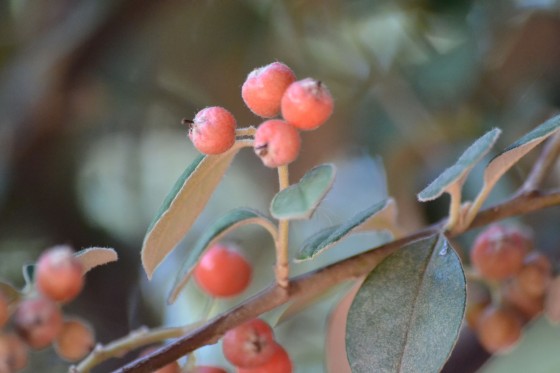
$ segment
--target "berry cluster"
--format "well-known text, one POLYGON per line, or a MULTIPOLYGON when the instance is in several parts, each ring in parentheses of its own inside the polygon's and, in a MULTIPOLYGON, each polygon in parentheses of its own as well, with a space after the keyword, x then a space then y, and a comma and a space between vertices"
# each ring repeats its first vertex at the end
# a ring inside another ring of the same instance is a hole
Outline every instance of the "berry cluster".
POLYGON ((545 299, 552 276, 552 266, 548 258, 537 251, 533 251, 533 244, 530 238, 519 229, 500 225, 492 225, 482 232, 475 241, 470 254, 473 267, 479 274, 483 282, 470 284, 471 288, 479 287, 478 291, 470 289, 466 314, 466 319, 470 327, 476 331, 480 341, 489 353, 503 353, 509 351, 521 337, 523 324, 542 312, 544 308, 545 299))
MULTIPOLYGON (((281 114, 282 118, 268 119, 260 124, 254 134, 254 151, 267 167, 274 168, 286 165, 292 162, 298 157, 301 145, 299 130, 309 131, 318 128, 331 116, 334 104, 333 99, 327 87, 320 81, 310 78, 297 81, 294 72, 283 63, 274 62, 268 65, 253 70, 247 77, 242 86, 242 97, 245 103, 253 113, 263 118, 273 118, 281 114)), ((236 139, 236 121, 232 114, 224 108, 215 106, 206 108, 197 113, 194 119, 185 121, 191 124, 189 136, 195 147, 201 152, 209 155, 223 153, 232 147, 236 139)))
POLYGON ((69 361, 76 361, 82 358, 94 348, 94 335, 90 326, 84 321, 71 318, 64 318, 59 305, 73 300, 81 291, 84 284, 82 263, 73 255, 72 249, 67 246, 56 246, 42 253, 35 266, 34 287, 38 292, 30 292, 22 299, 8 302, 7 297, 0 293, 0 328, 5 329, 0 331, 0 372, 15 372, 24 368, 27 362, 27 354, 28 348, 38 350, 53 345, 56 352, 63 359, 69 361))
POLYGON ((222 342, 223 353, 227 360, 237 367, 237 373, 291 373, 293 369, 291 361, 289 356, 285 349, 274 340, 273 330, 267 323, 260 319, 253 319, 235 328, 228 331, 224 336, 222 342))

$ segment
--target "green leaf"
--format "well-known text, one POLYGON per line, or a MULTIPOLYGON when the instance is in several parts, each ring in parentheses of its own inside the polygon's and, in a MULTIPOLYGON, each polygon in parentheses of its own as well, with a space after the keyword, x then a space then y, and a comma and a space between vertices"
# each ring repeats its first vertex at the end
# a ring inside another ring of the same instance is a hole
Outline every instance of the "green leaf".
POLYGON ((309 219, 313 213, 332 186, 335 176, 335 167, 331 164, 324 164, 315 167, 306 173, 298 183, 292 185, 277 193, 271 202, 270 211, 272 216, 277 219, 287 220, 302 219, 309 219))
POLYGON ((388 202, 387 200, 379 202, 355 215, 343 224, 328 227, 323 229, 306 239, 296 256, 296 261, 302 261, 311 259, 325 250, 331 247, 347 236, 354 230, 366 222, 377 213, 385 208, 388 202))
POLYGON ((191 272, 199 258, 206 249, 226 234, 235 229, 250 224, 256 224, 261 226, 269 232, 275 241, 277 237, 276 227, 274 223, 261 213, 255 210, 244 208, 239 208, 230 211, 215 222, 205 231, 189 251, 187 260, 183 263, 182 268, 178 274, 168 299, 168 303, 173 303, 181 290, 187 283, 190 277, 191 272))
POLYGON ((27 287, 28 286, 33 286, 35 273, 35 264, 27 264, 22 267, 22 273, 27 287))
POLYGON ((83 274, 85 274, 93 268, 102 265, 119 260, 118 259, 118 256, 115 250, 111 248, 93 247, 85 249, 78 251, 80 252, 75 253, 75 257, 81 262, 83 269, 83 274))
POLYGON ((462 154, 454 165, 448 168, 423 190, 418 195, 419 202, 429 201, 437 198, 452 187, 453 184, 458 183, 462 185, 466 177, 470 171, 488 152, 491 149, 501 132, 499 128, 494 128, 478 139, 462 154))
POLYGON ((166 198, 149 229, 144 241, 141 254, 143 267, 149 279, 153 274, 157 267, 187 233, 198 216, 203 209, 236 155, 242 147, 247 146, 246 142, 238 141, 232 148, 223 154, 199 157, 185 170, 166 198))
POLYGON ((0 294, 2 294, 7 299, 8 303, 11 303, 16 301, 20 299, 23 295, 21 292, 10 284, 5 282, 0 281, 0 294))
POLYGON ((352 304, 347 318, 346 341, 347 353, 352 372, 415 372, 422 373, 439 372, 451 352, 457 338, 463 318, 466 299, 466 282, 459 258, 443 236, 436 235, 414 242, 402 248, 386 259, 370 273, 362 285, 352 304))

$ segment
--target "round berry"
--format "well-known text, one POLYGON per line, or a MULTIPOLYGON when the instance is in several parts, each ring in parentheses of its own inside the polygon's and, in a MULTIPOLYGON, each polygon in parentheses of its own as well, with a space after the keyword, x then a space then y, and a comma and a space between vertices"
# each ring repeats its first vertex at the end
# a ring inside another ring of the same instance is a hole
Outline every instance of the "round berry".
POLYGON ((201 288, 210 295, 216 297, 229 297, 238 295, 246 289, 250 282, 252 277, 252 266, 238 250, 236 247, 230 244, 217 243, 208 249, 202 256, 194 270, 194 277, 201 288))
POLYGON ((528 320, 532 319, 543 311, 544 307, 544 296, 539 296, 535 297, 528 293, 520 286, 519 282, 514 279, 505 283, 502 288, 502 293, 503 303, 516 310, 528 320))
POLYGON ((27 365, 28 359, 28 349, 25 343, 16 335, 12 333, 0 335, 0 372, 16 372, 22 370, 27 365))
POLYGON ((22 338, 31 348, 40 349, 47 347, 52 343, 62 328, 62 315, 57 305, 49 299, 42 297, 24 300, 20 303, 17 308, 14 315, 14 325, 18 333, 22 338))
POLYGON ((539 252, 530 253, 525 259, 523 267, 517 275, 515 279, 523 290, 532 297, 540 297, 544 295, 548 285, 552 278, 552 266, 548 258, 539 252))
MULTIPOLYGON (((163 367, 153 371, 153 373, 180 373, 181 369, 177 361, 168 364, 163 367)), ((143 357, 148 355, 152 353, 158 349, 158 347, 149 347, 140 352, 139 357, 143 357)))
POLYGON ((224 369, 219 367, 211 366, 195 366, 191 373, 226 373, 228 372, 224 369))
POLYGON ((223 353, 227 360, 237 367, 249 368, 263 365, 270 360, 280 346, 275 342, 272 329, 267 323, 260 319, 253 319, 235 328, 228 331, 224 336, 222 342, 223 353))
POLYGON ((291 373, 293 370, 292 362, 288 354, 279 344, 273 355, 269 360, 262 365, 256 367, 250 368, 240 368, 236 371, 239 373, 291 373))
POLYGON ((8 320, 10 315, 9 310, 9 304, 6 296, 0 291, 0 328, 4 326, 8 320))
POLYGON ((484 348, 491 353, 502 353, 506 352, 512 348, 520 338, 522 333, 522 325, 520 320, 515 313, 507 309, 490 306, 487 308, 479 319, 477 331, 479 340, 484 348))
POLYGON ((84 322, 76 319, 65 320, 61 330, 56 338, 54 347, 57 354, 66 361, 78 361, 84 357, 93 350, 95 343, 94 333, 91 327, 84 322))
POLYGON ((36 266, 35 279, 38 290, 44 295, 53 300, 61 302, 67 302, 75 298, 81 291, 84 284, 83 267, 80 261, 74 256, 71 248, 67 246, 55 246, 42 254, 39 258, 36 266))
POLYGON ((531 248, 529 239, 519 230, 515 228, 510 228, 499 225, 492 225, 480 234, 477 238, 470 253, 472 264, 484 278, 491 280, 503 280, 516 274, 521 270, 525 256, 531 248))
POLYGON ((271 168, 274 168, 286 165, 292 162, 298 157, 301 145, 301 139, 299 133, 296 128, 284 121, 274 119, 263 122, 257 129, 254 136, 254 151, 261 159, 264 165, 271 168))
POLYGON ((268 118, 276 116, 280 111, 280 106, 283 94, 290 84, 294 82, 296 78, 294 72, 287 66, 280 62, 274 62, 270 64, 253 70, 247 77, 242 87, 242 98, 249 109, 255 114, 262 117, 268 118))
POLYGON ((198 112, 192 122, 188 135, 197 150, 204 154, 211 155, 220 154, 231 148, 235 142, 235 132, 237 125, 235 118, 229 111, 221 107, 208 107, 198 112))
POLYGON ((288 122, 299 129, 304 130, 312 130, 322 125, 332 114, 334 105, 332 96, 326 85, 319 81, 309 78, 292 83, 287 89, 282 98, 281 105, 281 110, 283 118, 288 122))

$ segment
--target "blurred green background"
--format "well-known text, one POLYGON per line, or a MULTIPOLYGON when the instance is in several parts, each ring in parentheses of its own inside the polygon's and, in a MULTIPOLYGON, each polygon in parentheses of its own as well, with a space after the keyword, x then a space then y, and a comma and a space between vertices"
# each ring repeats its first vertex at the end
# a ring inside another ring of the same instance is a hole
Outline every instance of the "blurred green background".
MULTIPOLYGON (((291 167, 292 182, 299 179, 311 166, 328 161, 339 165, 338 183, 315 219, 294 228, 292 247, 320 226, 343 220, 357 209, 388 194, 398 201, 400 224, 409 231, 445 216, 447 199, 420 206, 414 196, 474 140, 495 125, 505 130, 496 148, 502 148, 555 112, 560 101, 560 3, 552 0, 447 1, 443 0, 334 0, 284 1, 262 0, 229 1, 147 0, 6 0, 0 2, 0 278, 22 286, 21 265, 32 261, 48 246, 66 242, 78 249, 93 246, 116 247, 120 261, 89 273, 85 292, 66 311, 93 321, 99 340, 105 343, 145 323, 151 326, 199 317, 207 302, 193 288, 173 311, 167 310, 161 297, 174 277, 160 272, 149 286, 140 267, 139 252, 147 225, 176 178, 196 155, 180 121, 206 106, 222 105, 235 114, 240 126, 258 125, 259 121, 241 102, 240 86, 251 69, 278 60, 290 65, 299 78, 312 76, 326 83, 335 98, 335 113, 325 126, 303 135, 302 155, 291 167)), ((196 237, 198 231, 224 211, 239 205, 266 209, 276 186, 275 172, 263 168, 250 150, 241 153, 183 247, 196 237)), ((258 280, 249 292, 255 292, 271 280, 273 257, 270 240, 260 232, 242 231, 234 239, 245 246, 259 265, 258 280)), ((556 260, 558 211, 548 211, 523 222, 538 228, 537 243, 556 260)), ((472 372, 488 357, 468 335, 444 370, 448 372, 472 372)), ((490 202, 495 202, 518 186, 528 171, 529 161, 522 163, 500 183, 490 202)), ((63 371, 67 368, 47 350, 34 355, 28 372, 63 371)), ((310 354, 300 353, 302 372, 322 370, 322 344, 304 340, 299 345, 319 344, 310 354)), ((477 170, 465 188, 467 196, 473 197, 480 185, 477 170)), ((99 373, 119 366, 122 361, 99 367, 99 373)), ((286 325, 286 340, 298 330, 286 325)), ((210 361, 219 354, 211 352, 200 360, 210 361)), ((550 181, 558 183, 558 171, 554 170, 550 181)), ((364 239, 354 247, 373 243, 364 239)), ((295 267, 299 273, 311 267, 295 267)), ((174 257, 182 259, 180 247, 174 257)), ((326 257, 321 264, 337 258, 326 257)))

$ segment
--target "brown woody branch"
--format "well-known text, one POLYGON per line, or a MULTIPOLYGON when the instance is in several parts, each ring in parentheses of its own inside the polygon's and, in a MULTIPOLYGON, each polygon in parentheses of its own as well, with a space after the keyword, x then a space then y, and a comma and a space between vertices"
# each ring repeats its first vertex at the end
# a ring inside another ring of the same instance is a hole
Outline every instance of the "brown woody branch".
MULTIPOLYGON (((289 283, 288 291, 274 284, 270 286, 238 306, 210 320, 204 325, 179 338, 173 342, 161 348, 150 355, 132 362, 116 371, 117 373, 132 372, 136 373, 150 372, 167 364, 203 346, 217 342, 226 331, 244 322, 256 317, 285 303, 303 296, 320 293, 343 281, 359 277, 368 273, 386 257, 401 247, 415 240, 439 233, 444 229, 445 220, 404 237, 358 255, 354 256, 320 269, 292 278, 289 283)), ((552 206, 560 205, 560 190, 544 193, 536 191, 527 192, 500 204, 480 212, 474 220, 468 229, 482 226, 509 217, 528 213, 552 206)), ((462 233, 458 232, 453 235, 462 233)))

